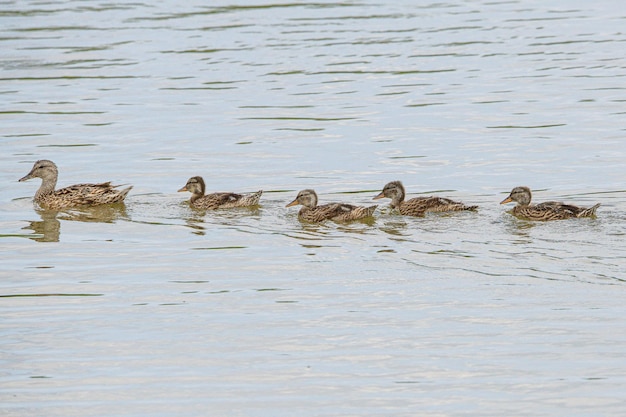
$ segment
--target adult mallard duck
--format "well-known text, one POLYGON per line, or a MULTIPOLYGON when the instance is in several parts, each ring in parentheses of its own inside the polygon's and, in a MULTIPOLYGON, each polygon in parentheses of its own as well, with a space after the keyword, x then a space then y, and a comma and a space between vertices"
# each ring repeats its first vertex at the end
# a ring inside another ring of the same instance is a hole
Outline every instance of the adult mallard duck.
POLYGON ((32 169, 28 174, 19 180, 20 182, 35 178, 41 178, 42 182, 40 187, 35 194, 34 201, 44 208, 53 209, 61 209, 70 207, 85 206, 94 206, 98 205, 122 202, 133 186, 120 190, 116 189, 119 185, 113 185, 109 182, 94 184, 78 184, 55 190, 58 177, 58 168, 52 161, 46 160, 40 160, 34 164, 32 169))
POLYGON ((191 192, 190 205, 195 208, 209 210, 225 208, 245 207, 258 205, 262 192, 261 190, 254 193, 245 195, 228 192, 222 192, 205 194, 206 187, 203 178, 199 176, 194 176, 189 179, 184 187, 178 190, 178 192, 191 192))
POLYGON ((469 210, 473 211, 477 209, 477 206, 468 206, 460 202, 454 201, 450 199, 435 196, 423 197, 418 197, 405 201, 405 189, 400 181, 392 181, 385 185, 382 191, 373 199, 390 198, 391 200, 390 207, 398 210, 402 215, 417 216, 423 216, 429 212, 439 212, 460 211, 469 210))
POLYGON ((530 204, 532 196, 531 191, 528 187, 522 186, 514 188, 508 197, 503 200, 500 204, 505 204, 511 202, 517 202, 517 205, 512 209, 512 214, 518 217, 530 220, 539 220, 543 221, 573 218, 591 217, 595 216, 596 209, 601 205, 599 203, 589 208, 584 208, 559 202, 550 201, 534 205, 530 204))
POLYGON ((342 203, 331 203, 318 206, 318 198, 316 192, 311 189, 306 189, 299 192, 296 198, 285 207, 300 205, 304 206, 300 210, 298 214, 301 219, 310 222, 320 222, 326 220, 331 220, 341 222, 363 219, 372 216, 377 206, 377 205, 368 207, 358 206, 342 203))

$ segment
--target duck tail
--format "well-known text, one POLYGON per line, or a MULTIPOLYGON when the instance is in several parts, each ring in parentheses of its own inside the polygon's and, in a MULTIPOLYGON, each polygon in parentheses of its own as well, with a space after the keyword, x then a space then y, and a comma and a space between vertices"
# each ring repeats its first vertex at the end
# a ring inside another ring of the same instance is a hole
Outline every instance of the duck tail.
POLYGON ((580 212, 577 216, 578 218, 587 217, 595 217, 597 208, 602 204, 599 203, 595 205, 580 212))
POLYGON ((124 200, 128 194, 129 192, 133 187, 134 186, 130 186, 124 189, 120 190, 119 191, 118 196, 116 200, 116 201, 120 202, 124 200))
POLYGON ((245 196, 244 198, 246 202, 246 205, 252 206, 260 204, 259 203, 259 201, 263 192, 264 191, 260 190, 258 191, 253 193, 245 196))
POLYGON ((373 215, 375 211, 378 206, 379 205, 374 205, 366 208, 366 216, 369 217, 373 216, 373 215))

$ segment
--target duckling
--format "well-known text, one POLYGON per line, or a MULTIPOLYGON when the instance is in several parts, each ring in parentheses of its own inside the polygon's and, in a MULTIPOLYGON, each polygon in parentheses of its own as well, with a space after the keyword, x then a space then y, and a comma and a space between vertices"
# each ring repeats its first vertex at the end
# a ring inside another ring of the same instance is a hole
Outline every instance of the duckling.
POLYGON ((390 198, 391 200, 390 207, 398 210, 402 215, 417 216, 423 216, 429 212, 465 211, 466 210, 473 211, 477 210, 477 206, 468 206, 460 202, 445 198, 433 196, 427 197, 418 197, 405 201, 405 189, 400 181, 392 181, 385 185, 382 191, 373 199, 390 198))
POLYGON ((371 217, 376 209, 377 205, 366 207, 340 203, 331 203, 318 206, 318 198, 316 192, 311 189, 306 189, 299 192, 296 198, 290 203, 286 207, 301 205, 303 206, 298 213, 300 219, 310 222, 320 222, 326 220, 331 220, 340 222, 344 222, 371 217))
POLYGON ((553 201, 546 202, 535 205, 530 204, 532 196, 531 191, 528 187, 522 186, 518 186, 513 189, 508 197, 503 200, 500 204, 505 204, 511 202, 515 202, 519 203, 512 209, 512 214, 518 217, 530 220, 538 220, 543 221, 573 218, 594 217, 597 209, 601 205, 599 203, 589 208, 585 208, 553 201))
POLYGON ((34 178, 41 178, 42 182, 40 187, 35 194, 34 201, 44 208, 53 209, 61 209, 70 207, 85 206, 94 206, 98 205, 122 202, 133 186, 119 190, 115 189, 120 185, 113 185, 109 182, 94 184, 78 184, 55 190, 58 177, 58 168, 52 161, 46 160, 38 160, 33 166, 30 172, 18 181, 21 182, 34 178))
POLYGON ((245 207, 258 205, 262 193, 262 189, 254 193, 245 195, 228 192, 222 192, 205 194, 206 187, 203 178, 199 176, 194 176, 189 179, 184 187, 178 190, 178 192, 191 192, 190 205, 195 208, 209 210, 225 208, 245 207))

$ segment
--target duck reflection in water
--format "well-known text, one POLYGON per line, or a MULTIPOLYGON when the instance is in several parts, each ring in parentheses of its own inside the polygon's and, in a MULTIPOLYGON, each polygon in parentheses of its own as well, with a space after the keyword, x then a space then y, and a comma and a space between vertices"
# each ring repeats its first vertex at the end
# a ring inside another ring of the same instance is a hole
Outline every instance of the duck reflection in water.
POLYGON ((101 206, 89 207, 83 207, 75 209, 59 211, 55 210, 38 209, 34 210, 41 216, 41 220, 35 221, 28 221, 29 225, 23 228, 23 230, 32 230, 34 233, 31 239, 39 242, 57 242, 60 240, 61 228, 61 221, 99 222, 104 223, 112 223, 120 219, 128 219, 129 217, 126 211, 126 206, 122 203, 101 206))
POLYGON ((202 215, 198 215, 194 213, 184 219, 186 226, 192 230, 192 234, 199 235, 197 236, 202 236, 206 235, 206 231, 205 221, 202 215))
MULTIPOLYGON (((239 228, 246 219, 259 219, 261 211, 258 205, 231 209, 206 210, 204 209, 184 210, 182 217, 187 227, 191 229, 192 234, 200 236, 206 235, 207 228, 212 228, 212 226, 230 228, 239 228)), ((187 202, 183 202, 180 207, 188 208, 187 202)))

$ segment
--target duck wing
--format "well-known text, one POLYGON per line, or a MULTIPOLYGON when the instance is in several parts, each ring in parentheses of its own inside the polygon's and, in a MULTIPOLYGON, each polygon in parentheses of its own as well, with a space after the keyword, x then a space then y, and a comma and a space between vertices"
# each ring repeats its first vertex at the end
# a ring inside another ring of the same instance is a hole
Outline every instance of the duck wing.
POLYGON ((338 203, 339 209, 336 210, 336 215, 330 218, 334 221, 348 221, 357 220, 369 217, 371 217, 377 207, 377 205, 367 207, 363 206, 356 206, 348 204, 338 203))
POLYGON ((468 206, 463 203, 446 198, 434 196, 428 197, 417 197, 401 203, 399 210, 401 214, 415 216, 422 216, 428 212, 444 212, 453 211, 476 210, 478 206, 468 206))
POLYGON ((59 189, 43 197, 40 202, 50 208, 58 208, 89 205, 89 206, 122 202, 132 187, 133 186, 120 190, 117 189, 118 185, 113 185, 108 182, 94 184, 86 183, 73 185, 59 189))
POLYGON ((304 207, 300 210, 299 215, 301 219, 311 222, 320 222, 325 220, 342 221, 348 221, 355 220, 371 216, 377 206, 365 207, 342 203, 329 203, 312 208, 304 207))
POLYGON ((544 202, 537 205, 534 207, 537 209, 558 213, 559 218, 582 217, 591 217, 595 216, 595 211, 601 204, 597 204, 589 208, 580 207, 575 205, 552 201, 547 201, 549 202, 544 202))
POLYGON ((512 210, 514 215, 531 220, 539 220, 543 221, 558 220, 576 217, 581 210, 579 207, 574 206, 552 201, 548 201, 536 205, 524 206, 517 206, 512 210))
POLYGON ((244 197, 240 194, 227 192, 218 192, 205 195, 197 199, 193 202, 193 206, 197 208, 206 209, 212 209, 225 208, 236 207, 238 202, 244 197))

